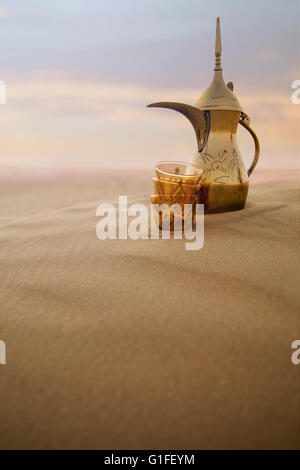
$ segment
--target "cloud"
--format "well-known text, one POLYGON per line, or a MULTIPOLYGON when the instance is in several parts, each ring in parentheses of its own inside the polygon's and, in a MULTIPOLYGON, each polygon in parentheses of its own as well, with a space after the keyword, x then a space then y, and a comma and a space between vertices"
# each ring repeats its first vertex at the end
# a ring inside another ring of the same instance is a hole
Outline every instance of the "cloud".
MULTIPOLYGON (((0 164, 5 165, 27 161, 34 162, 38 166, 55 166, 152 167, 155 161, 162 159, 189 160, 194 151, 195 143, 194 133, 188 121, 177 113, 166 110, 145 109, 148 103, 161 100, 181 101, 194 104, 200 93, 198 89, 161 88, 123 85, 114 85, 104 82, 80 80, 64 77, 49 79, 37 77, 23 81, 7 80, 7 104, 1 107, 0 120, 1 148, 0 164)), ((244 109, 251 118, 251 124, 259 136, 262 147, 261 165, 271 165, 280 166, 288 163, 295 166, 299 152, 299 108, 292 104, 288 89, 286 95, 270 88, 264 91, 250 92, 246 89, 239 89, 238 96, 244 109)), ((242 153, 249 156, 252 152, 252 142, 250 137, 242 135, 242 153)))
POLYGON ((276 59, 277 57, 277 55, 275 51, 269 50, 263 50, 265 51, 260 51, 260 52, 257 57, 259 61, 264 62, 270 62, 276 59))

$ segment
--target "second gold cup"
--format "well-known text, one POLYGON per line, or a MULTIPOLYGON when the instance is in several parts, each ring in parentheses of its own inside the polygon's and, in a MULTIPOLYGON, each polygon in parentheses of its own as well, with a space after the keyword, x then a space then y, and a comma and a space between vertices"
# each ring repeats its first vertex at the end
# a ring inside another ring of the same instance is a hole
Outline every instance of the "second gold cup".
POLYGON ((157 213, 157 221, 161 230, 163 227, 163 219, 169 220, 171 230, 174 230, 177 219, 183 221, 186 215, 184 211, 188 210, 186 205, 190 204, 194 220, 194 208, 198 201, 201 188, 200 181, 203 171, 202 169, 188 163, 176 162, 161 162, 156 165, 155 169, 157 178, 153 178, 154 188, 154 193, 151 197, 152 204, 157 205, 164 204, 164 211, 157 213), (181 207, 180 214, 173 210, 172 206, 177 203, 181 207))
POLYGON ((175 197, 197 196, 200 189, 200 185, 193 185, 175 182, 165 181, 167 180, 161 180, 157 178, 153 178, 154 190, 154 194, 162 196, 166 196, 175 197))

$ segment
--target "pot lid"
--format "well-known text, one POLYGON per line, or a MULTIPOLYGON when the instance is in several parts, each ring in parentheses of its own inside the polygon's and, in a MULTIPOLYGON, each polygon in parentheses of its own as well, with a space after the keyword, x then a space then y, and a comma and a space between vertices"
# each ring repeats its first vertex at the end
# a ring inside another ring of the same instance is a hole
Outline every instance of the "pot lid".
MULTIPOLYGON (((212 82, 199 98, 196 104, 196 106, 204 110, 234 110, 242 112, 243 111, 239 101, 235 95, 225 83, 223 77, 221 63, 221 45, 220 22, 220 17, 217 18, 216 29, 215 54, 215 61, 214 76, 212 82)), ((232 84, 230 83, 231 88, 233 88, 232 84)))

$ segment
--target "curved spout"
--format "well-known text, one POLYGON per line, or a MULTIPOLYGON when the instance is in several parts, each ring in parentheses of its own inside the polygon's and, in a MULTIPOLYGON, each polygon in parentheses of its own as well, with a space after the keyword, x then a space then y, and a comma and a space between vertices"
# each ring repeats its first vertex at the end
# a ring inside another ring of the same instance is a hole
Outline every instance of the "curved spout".
POLYGON ((201 152, 205 145, 209 134, 210 128, 210 111, 203 111, 197 107, 182 103, 172 102, 156 102, 158 103, 153 103, 147 106, 148 107, 164 108, 171 109, 177 111, 187 117, 193 126, 195 131, 197 140, 198 148, 198 152, 201 152))

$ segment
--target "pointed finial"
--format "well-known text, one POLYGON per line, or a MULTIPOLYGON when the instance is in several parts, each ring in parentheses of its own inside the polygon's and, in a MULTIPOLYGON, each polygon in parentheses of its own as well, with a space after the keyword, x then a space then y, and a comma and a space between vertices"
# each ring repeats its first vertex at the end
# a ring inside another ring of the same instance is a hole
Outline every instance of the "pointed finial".
POLYGON ((216 24, 216 31, 215 50, 215 71, 220 70, 222 70, 221 63, 221 42, 220 23, 220 19, 221 18, 217 17, 216 24))

